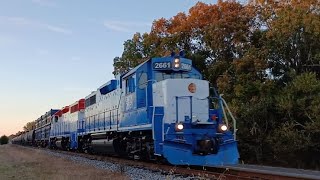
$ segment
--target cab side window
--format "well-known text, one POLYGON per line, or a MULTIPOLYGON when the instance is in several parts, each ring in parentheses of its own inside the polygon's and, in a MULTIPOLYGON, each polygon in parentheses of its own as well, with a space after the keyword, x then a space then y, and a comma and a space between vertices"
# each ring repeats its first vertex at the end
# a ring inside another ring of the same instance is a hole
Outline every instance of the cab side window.
POLYGON ((126 81, 126 94, 129 94, 135 92, 135 78, 132 76, 128 77, 125 81, 126 81))
POLYGON ((57 122, 58 122, 58 116, 54 116, 54 121, 57 122))
POLYGON ((143 72, 141 72, 140 74, 139 72, 138 85, 139 89, 143 89, 147 87, 147 73, 143 72))

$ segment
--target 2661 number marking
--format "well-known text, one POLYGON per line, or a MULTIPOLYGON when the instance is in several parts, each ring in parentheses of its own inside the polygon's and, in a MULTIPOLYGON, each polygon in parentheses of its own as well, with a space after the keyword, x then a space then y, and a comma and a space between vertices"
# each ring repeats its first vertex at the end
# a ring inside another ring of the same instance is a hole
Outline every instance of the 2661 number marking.
POLYGON ((156 69, 170 69, 171 67, 171 63, 169 62, 156 62, 153 64, 153 68, 156 69))

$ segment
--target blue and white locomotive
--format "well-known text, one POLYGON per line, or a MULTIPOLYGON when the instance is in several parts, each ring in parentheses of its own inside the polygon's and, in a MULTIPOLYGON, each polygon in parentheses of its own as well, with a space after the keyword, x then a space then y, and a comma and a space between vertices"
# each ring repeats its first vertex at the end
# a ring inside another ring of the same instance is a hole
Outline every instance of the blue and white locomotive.
POLYGON ((76 149, 88 152, 111 154, 133 158, 157 160, 164 159, 175 165, 186 165, 215 166, 229 164, 237 164, 239 156, 235 135, 236 129, 234 120, 233 125, 233 133, 230 129, 224 107, 226 105, 223 99, 215 93, 214 97, 210 97, 210 91, 209 82, 202 79, 201 73, 192 66, 192 61, 183 57, 173 55, 168 57, 151 58, 128 72, 119 76, 103 85, 83 99, 63 108, 53 115, 50 133, 50 146, 63 149, 76 149), (210 109, 212 100, 216 100, 217 109, 210 109))

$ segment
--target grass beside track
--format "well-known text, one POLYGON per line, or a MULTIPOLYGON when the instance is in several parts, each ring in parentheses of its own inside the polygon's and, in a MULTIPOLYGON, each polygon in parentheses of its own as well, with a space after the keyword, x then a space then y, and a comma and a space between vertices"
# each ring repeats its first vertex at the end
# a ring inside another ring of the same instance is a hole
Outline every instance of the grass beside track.
POLYGON ((37 179, 93 179, 128 179, 125 175, 118 173, 110 172, 86 165, 77 164, 77 163, 60 158, 54 157, 48 155, 42 150, 21 147, 16 145, 0 145, 0 180, 13 179, 37 179))

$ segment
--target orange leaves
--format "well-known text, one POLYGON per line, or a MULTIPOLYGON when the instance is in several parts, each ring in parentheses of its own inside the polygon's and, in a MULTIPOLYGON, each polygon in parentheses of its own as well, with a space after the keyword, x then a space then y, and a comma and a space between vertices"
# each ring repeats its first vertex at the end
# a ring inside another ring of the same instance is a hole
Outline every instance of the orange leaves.
POLYGON ((192 29, 201 29, 211 23, 209 22, 214 20, 211 18, 215 18, 217 20, 219 17, 217 13, 218 12, 216 7, 214 6, 216 5, 210 5, 200 2, 199 2, 189 10, 188 22, 192 29), (217 10, 214 10, 215 9, 217 10))
POLYGON ((161 36, 166 36, 167 34, 168 22, 169 21, 164 18, 160 18, 162 19, 156 20, 154 21, 152 27, 151 33, 157 34, 158 36, 163 37, 161 36))
POLYGON ((251 17, 247 17, 245 8, 241 4, 234 2, 220 2, 217 4, 210 5, 200 2, 199 2, 190 9, 188 14, 183 13, 181 12, 176 15, 168 20, 163 18, 162 18, 153 22, 152 32, 155 33, 164 35, 167 34, 173 34, 181 32, 186 32, 190 33, 194 30, 202 30, 206 27, 210 26, 219 22, 226 24, 242 21, 246 21, 251 17))
POLYGON ((185 32, 190 30, 188 26, 187 17, 188 16, 184 13, 178 13, 177 15, 170 19, 170 26, 168 28, 168 32, 171 34, 173 34, 177 32, 185 32))

